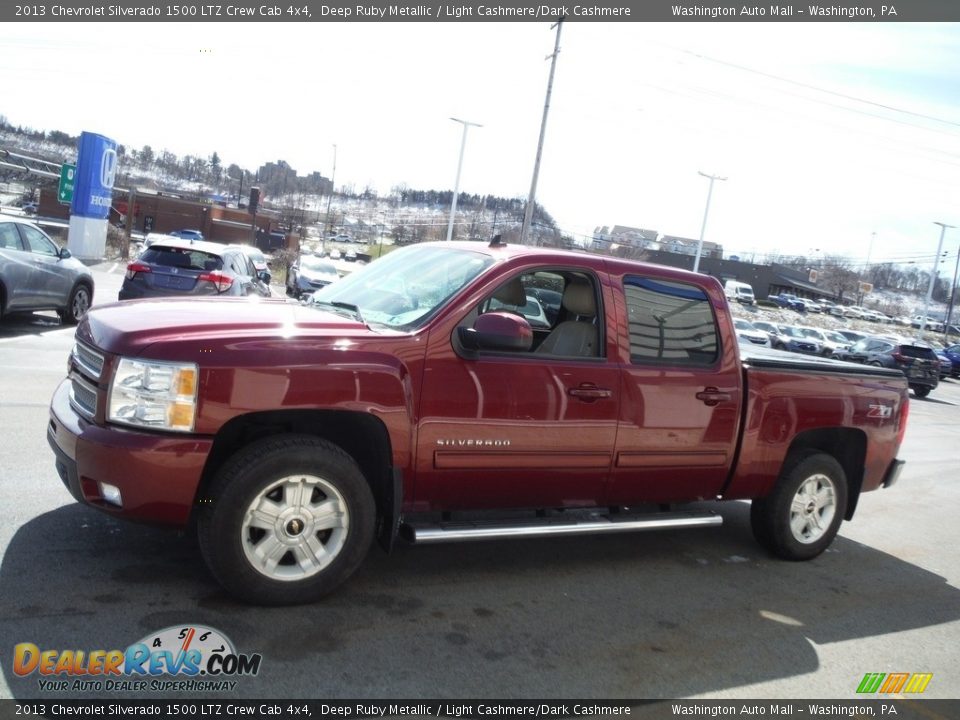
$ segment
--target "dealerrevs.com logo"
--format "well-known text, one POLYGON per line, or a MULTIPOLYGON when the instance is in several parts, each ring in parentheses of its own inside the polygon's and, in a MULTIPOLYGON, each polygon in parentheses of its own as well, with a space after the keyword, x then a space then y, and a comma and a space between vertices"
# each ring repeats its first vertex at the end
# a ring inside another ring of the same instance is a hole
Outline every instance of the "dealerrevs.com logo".
POLYGON ((866 673, 860 683, 856 691, 859 694, 871 694, 878 693, 883 694, 912 693, 916 694, 923 693, 926 689, 933 676, 933 673, 914 673, 896 672, 894 673, 866 673))
POLYGON ((19 677, 38 675, 39 690, 45 691, 233 691, 238 683, 236 677, 258 675, 262 658, 260 654, 239 654, 230 639, 218 630, 200 625, 170 626, 148 636, 122 650, 43 649, 31 642, 18 643, 14 648, 13 671, 19 677))

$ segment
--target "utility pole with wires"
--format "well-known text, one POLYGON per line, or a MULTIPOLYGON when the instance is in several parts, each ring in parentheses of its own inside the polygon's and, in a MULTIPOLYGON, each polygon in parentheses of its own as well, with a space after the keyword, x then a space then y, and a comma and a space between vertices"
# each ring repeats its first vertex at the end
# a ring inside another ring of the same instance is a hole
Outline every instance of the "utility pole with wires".
POLYGON ((952 229, 956 227, 936 220, 934 224, 940 226, 941 230, 937 249, 925 301, 923 312, 919 322, 919 328, 916 336, 917 340, 921 340, 927 325, 927 316, 929 309, 936 280, 938 275, 939 265, 941 261, 941 254, 945 233, 947 229, 952 229))
POLYGON ((544 140, 545 132, 554 77, 557 57, 560 51, 560 35, 564 18, 561 18, 551 29, 556 28, 556 34, 554 52, 545 59, 551 59, 551 64, 536 156, 530 191, 524 215, 520 238, 521 244, 527 244, 535 205, 536 190, 544 140))

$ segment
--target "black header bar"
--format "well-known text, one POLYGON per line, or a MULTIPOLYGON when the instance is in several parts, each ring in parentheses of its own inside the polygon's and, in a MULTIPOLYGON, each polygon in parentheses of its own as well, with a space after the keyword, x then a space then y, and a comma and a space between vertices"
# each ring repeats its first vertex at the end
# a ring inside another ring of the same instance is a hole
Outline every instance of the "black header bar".
POLYGON ((152 2, 148 0, 36 0, 32 2, 5 2, 0 5, 0 21, 9 22, 399 22, 483 22, 487 21, 552 22, 563 18, 568 22, 865 22, 960 22, 960 3, 955 0, 898 0, 824 3, 791 1, 754 3, 678 0, 574 0, 570 2, 488 1, 464 0, 459 2, 425 1, 420 3, 374 0, 348 2, 341 0, 290 0, 270 2, 197 2, 190 0, 175 2, 152 2))

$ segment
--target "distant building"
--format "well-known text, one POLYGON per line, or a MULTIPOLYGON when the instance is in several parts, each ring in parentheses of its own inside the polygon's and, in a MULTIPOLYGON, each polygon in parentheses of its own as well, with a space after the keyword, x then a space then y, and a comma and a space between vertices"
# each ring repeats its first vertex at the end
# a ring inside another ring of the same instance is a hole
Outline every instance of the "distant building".
MULTIPOLYGON (((837 300, 832 288, 819 286, 810 280, 811 276, 809 270, 800 270, 777 264, 771 265, 761 265, 703 255, 699 267, 699 272, 717 278, 722 284, 727 280, 735 280, 751 285, 757 298, 764 299, 772 295, 787 292, 804 298, 837 300)), ((693 253, 669 251, 665 249, 660 251, 648 251, 644 257, 644 262, 692 270, 695 251, 695 246, 693 253)))
MULTIPOLYGON (((695 256, 699 242, 698 240, 676 236, 664 235, 660 240, 661 249, 670 252, 679 254, 695 256)), ((723 248, 720 244, 704 240, 700 258, 723 258, 723 248)))
POLYGON ((660 232, 653 230, 616 225, 611 228, 604 226, 596 228, 593 236, 592 249, 599 250, 606 250, 614 246, 638 249, 658 249, 657 240, 660 232))
MULTIPOLYGON (((132 231, 140 233, 166 233, 180 229, 199 229, 207 240, 226 243, 255 241, 263 250, 272 249, 271 234, 280 231, 280 213, 261 208, 255 217, 242 209, 225 207, 208 202, 171 196, 151 189, 138 187, 135 191, 132 218, 132 231)), ((41 189, 38 215, 44 218, 68 220, 70 216, 70 205, 58 203, 56 186, 41 189)), ((115 226, 125 225, 129 209, 129 194, 117 191, 114 195, 108 221, 115 226)))

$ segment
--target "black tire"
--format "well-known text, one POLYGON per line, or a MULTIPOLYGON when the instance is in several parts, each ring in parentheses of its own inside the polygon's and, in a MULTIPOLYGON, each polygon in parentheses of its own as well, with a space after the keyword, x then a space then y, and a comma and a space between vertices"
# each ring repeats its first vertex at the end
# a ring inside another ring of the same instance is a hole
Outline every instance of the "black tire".
POLYGON ((198 519, 198 536, 202 554, 213 575, 230 594, 243 601, 265 605, 290 605, 315 601, 334 590, 359 567, 366 555, 374 535, 376 509, 370 487, 354 460, 335 444, 309 435, 282 435, 258 440, 230 458, 217 474, 205 498, 198 519), (272 529, 253 527, 258 523, 272 529), (309 552, 315 548, 324 552, 309 552))
POLYGON ((89 310, 92 300, 92 291, 89 285, 85 283, 78 283, 73 289, 69 297, 67 305, 63 310, 57 311, 62 323, 70 325, 75 325, 79 323, 89 310))
POLYGON ((789 456, 774 488, 767 497, 754 500, 751 506, 751 526, 756 540, 773 554, 787 560, 809 560, 821 554, 832 542, 838 531, 846 509, 848 494, 847 480, 843 468, 832 456, 814 451, 789 456), (794 499, 805 504, 799 512, 794 506, 794 499), (814 493, 800 494, 805 486, 814 493))
POLYGON ((919 398, 924 398, 928 396, 932 389, 932 388, 928 386, 912 385, 911 388, 914 392, 915 396, 919 398))

